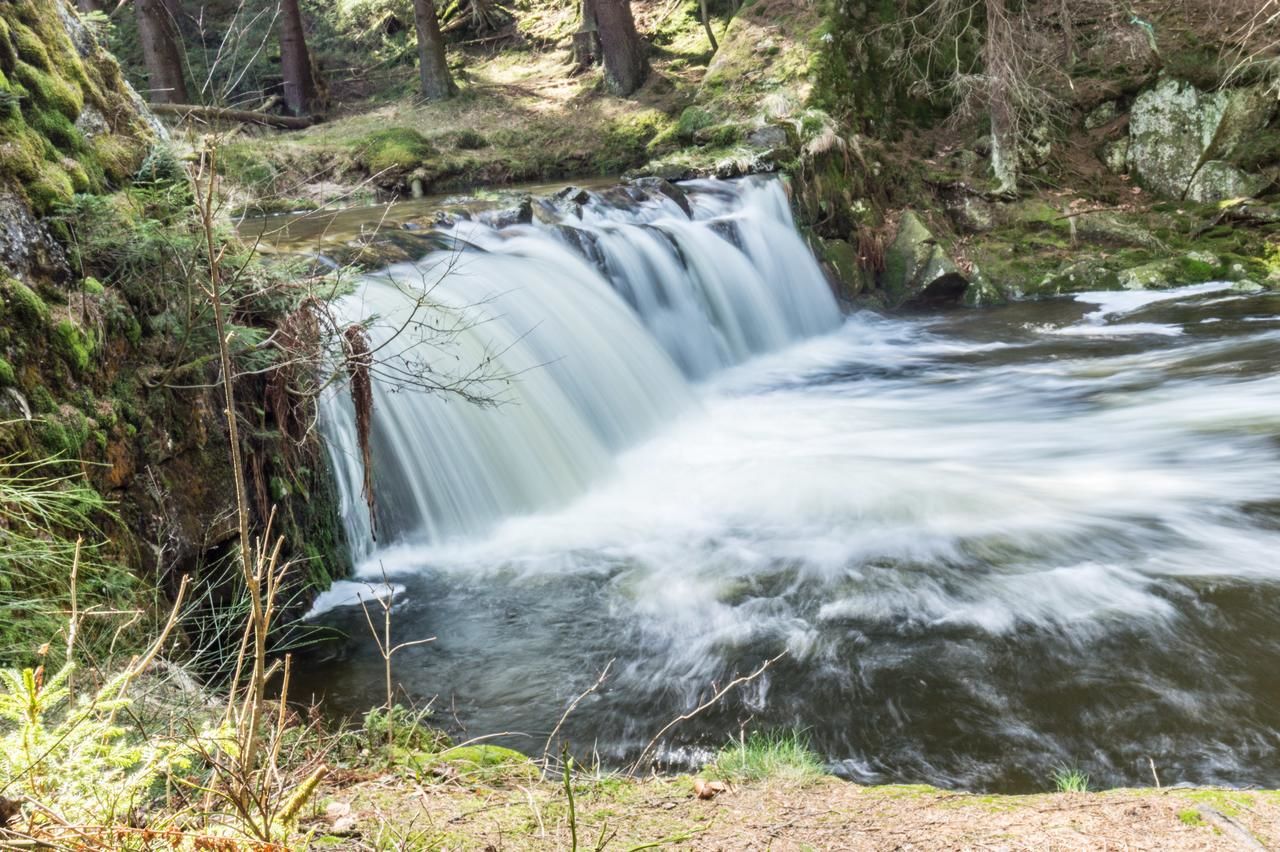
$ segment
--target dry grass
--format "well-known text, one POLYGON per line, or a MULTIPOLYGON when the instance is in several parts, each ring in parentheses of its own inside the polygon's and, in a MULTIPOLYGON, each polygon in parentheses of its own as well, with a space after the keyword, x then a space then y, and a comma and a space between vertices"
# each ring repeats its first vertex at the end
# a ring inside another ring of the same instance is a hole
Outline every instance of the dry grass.
MULTIPOLYGON (((948 792, 925 786, 862 787, 832 778, 806 783, 767 781, 739 784, 709 802, 695 798, 690 777, 637 781, 613 779, 579 783, 575 791, 577 828, 581 838, 613 837, 605 849, 626 850, 663 840, 662 848, 706 850, 812 850, 973 849, 1034 850, 1206 850, 1266 848, 1280 838, 1280 793, 1203 790, 1121 790, 1089 794, 1052 794, 1007 797, 948 792)), ((329 791, 328 817, 318 816, 314 822, 319 836, 338 818, 347 833, 333 848, 366 849, 381 842, 404 848, 491 849, 569 849, 567 811, 560 786, 549 782, 487 783, 475 786, 458 779, 417 784, 384 777, 329 791)))

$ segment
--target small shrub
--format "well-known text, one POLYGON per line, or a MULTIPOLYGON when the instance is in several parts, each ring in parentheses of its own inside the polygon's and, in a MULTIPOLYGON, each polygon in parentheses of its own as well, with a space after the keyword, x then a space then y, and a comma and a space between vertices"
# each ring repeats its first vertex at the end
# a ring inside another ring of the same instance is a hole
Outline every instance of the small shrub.
POLYGON ((134 177, 135 183, 146 184, 186 184, 186 173, 173 148, 166 144, 161 143, 153 146, 146 156, 134 177))
POLYGON ((808 738, 802 731, 767 733, 756 732, 743 739, 732 741, 718 753, 712 767, 714 773, 728 780, 744 781, 772 779, 802 780, 815 778, 825 774, 823 761, 812 749, 808 738))

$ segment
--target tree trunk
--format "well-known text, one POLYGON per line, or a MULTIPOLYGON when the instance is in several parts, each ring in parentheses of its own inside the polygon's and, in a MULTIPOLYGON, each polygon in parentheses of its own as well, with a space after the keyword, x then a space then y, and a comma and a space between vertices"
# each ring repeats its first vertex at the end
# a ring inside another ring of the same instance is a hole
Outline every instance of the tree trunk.
POLYGON ((297 0, 282 0, 279 35, 285 105, 293 116, 309 115, 313 110, 318 94, 310 56, 306 42, 303 19, 297 0))
POLYGON ((713 54, 718 51, 718 45, 711 25, 707 0, 699 0, 700 12, 701 21, 709 40, 713 54))
POLYGON ((415 21, 418 39, 418 52, 422 94, 427 100, 442 100, 452 96, 458 91, 449 73, 443 36, 441 32, 433 0, 414 0, 415 21))
POLYGON ((572 61, 575 72, 583 72, 600 61, 600 45, 597 27, 589 0, 580 0, 580 29, 572 35, 572 61))
POLYGON ((183 61, 176 35, 175 25, 164 0, 136 0, 135 7, 140 41, 148 74, 149 99, 154 103, 183 103, 189 99, 183 72, 183 61))
POLYGON ((304 129, 315 124, 315 118, 308 116, 299 117, 277 115, 262 111, 242 110, 228 108, 197 105, 164 103, 153 105, 153 111, 159 114, 178 116, 180 120, 193 119, 209 122, 223 121, 228 122, 250 123, 285 129, 304 129))
POLYGON ((1013 63, 1014 52, 1018 49, 1004 0, 986 0, 986 36, 983 49, 983 61, 988 83, 988 102, 991 130, 991 162, 994 175, 999 184, 998 191, 1003 194, 1016 193, 1020 174, 1019 141, 1019 118, 1015 88, 1020 84, 1013 63))
POLYGON ((588 0, 597 25, 604 63, 606 88, 615 95, 625 96, 631 94, 642 85, 649 73, 649 66, 644 46, 637 33, 631 12, 629 0, 588 0))

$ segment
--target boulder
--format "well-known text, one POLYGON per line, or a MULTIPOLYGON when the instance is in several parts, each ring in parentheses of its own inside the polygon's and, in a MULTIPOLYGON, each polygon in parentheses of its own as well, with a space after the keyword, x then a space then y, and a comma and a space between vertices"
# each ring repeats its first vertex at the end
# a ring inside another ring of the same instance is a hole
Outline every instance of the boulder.
POLYGON ((891 306, 898 306, 906 304, 931 305, 960 302, 969 282, 957 265, 942 248, 920 218, 913 212, 907 210, 902 216, 896 237, 886 253, 882 284, 891 306))
POLYGON ((1147 189, 1175 198, 1191 197, 1198 201, 1211 202, 1234 196, 1216 194, 1227 189, 1236 190, 1254 185, 1244 177, 1226 172, 1222 167, 1213 166, 1208 177, 1197 180, 1208 162, 1219 161, 1228 164, 1243 142, 1266 127, 1276 111, 1276 101, 1259 88, 1246 88, 1209 93, 1201 92, 1190 84, 1166 77, 1136 98, 1131 114, 1130 127, 1131 142, 1127 155, 1127 164, 1147 189))
POLYGON ((993 230, 997 224, 994 206, 990 202, 966 192, 960 192, 945 200, 945 210, 957 229, 964 233, 983 233, 993 230))
POLYGON ((1237 166, 1220 160, 1214 160, 1204 163, 1191 180, 1186 193, 1187 198, 1200 202, 1213 202, 1230 199, 1251 197, 1263 191, 1272 182, 1265 176, 1248 174, 1237 166))

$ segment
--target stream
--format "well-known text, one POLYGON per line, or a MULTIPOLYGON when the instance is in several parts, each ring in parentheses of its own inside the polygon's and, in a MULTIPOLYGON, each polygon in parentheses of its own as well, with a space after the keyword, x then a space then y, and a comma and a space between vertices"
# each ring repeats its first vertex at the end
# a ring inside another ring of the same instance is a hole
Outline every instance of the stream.
POLYGON ((359 574, 320 598, 313 619, 345 634, 295 673, 294 697, 322 697, 330 713, 355 716, 382 701, 383 664, 353 597, 393 584, 395 641, 436 637, 394 657, 402 700, 430 707, 445 728, 538 754, 566 708, 609 667, 608 677, 567 716, 560 733, 580 757, 625 767, 666 723, 779 653, 775 665, 662 739, 660 766, 694 768, 741 730, 802 729, 835 773, 863 782, 918 782, 1001 793, 1045 790, 1056 766, 1081 767, 1099 787, 1162 784, 1280 785, 1280 295, 1212 283, 1168 291, 1101 292, 981 310, 841 315, 798 235, 776 182, 689 184, 689 211, 654 193, 623 204, 602 195, 528 225, 493 227, 465 221, 451 232, 460 249, 370 277, 344 308, 352 319, 377 314, 369 336, 401 365, 375 378, 373 454, 378 505, 377 541, 363 499, 350 400, 337 393, 326 402, 324 419, 359 574), (497 396, 492 406, 419 391, 412 376, 443 362, 458 371, 487 370, 474 387, 497 396), (426 293, 432 316, 470 319, 396 335, 426 293))

